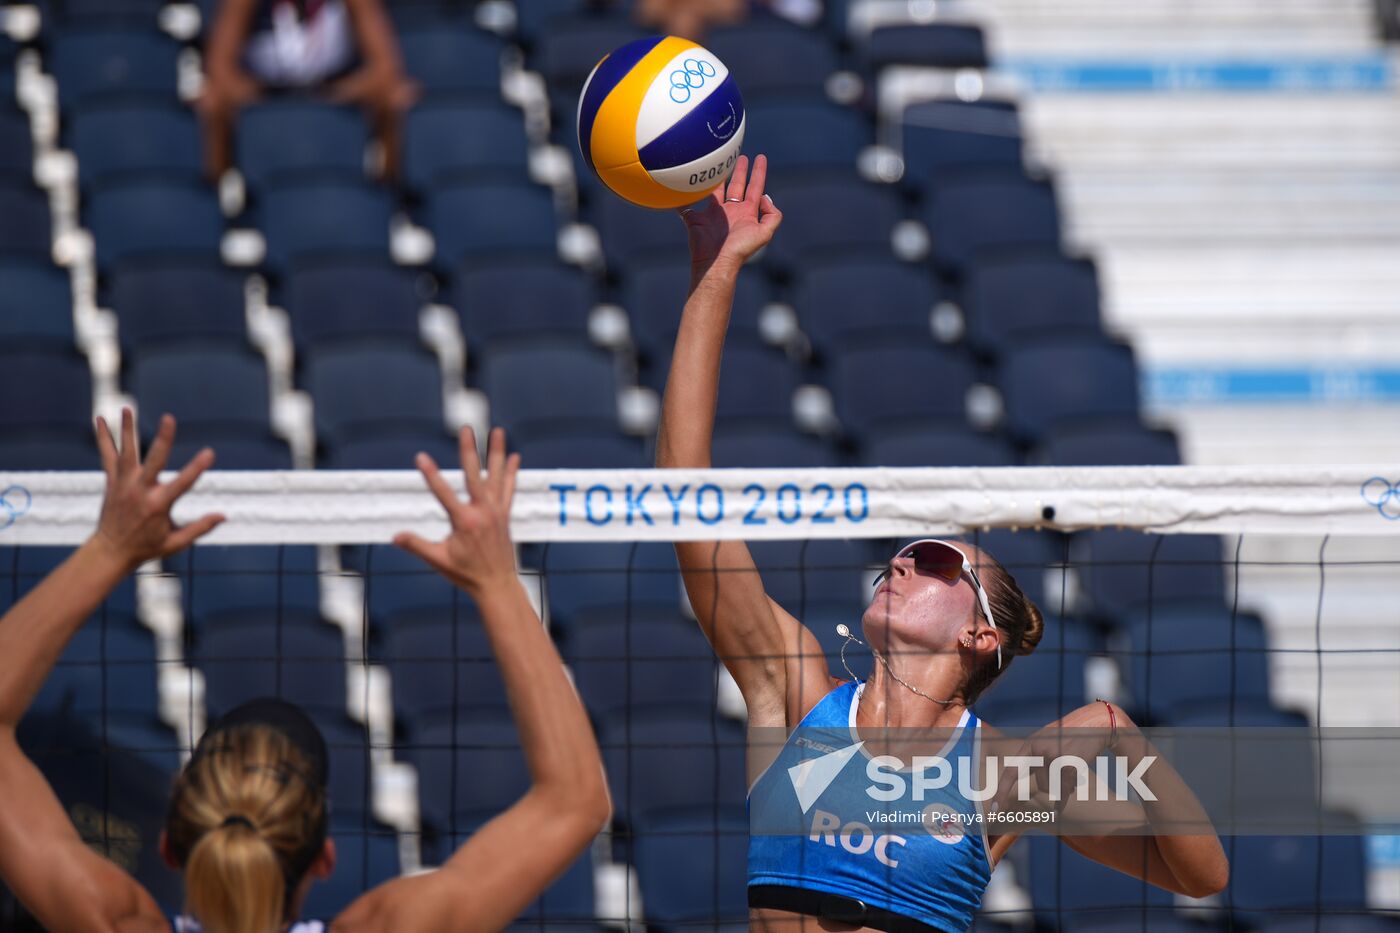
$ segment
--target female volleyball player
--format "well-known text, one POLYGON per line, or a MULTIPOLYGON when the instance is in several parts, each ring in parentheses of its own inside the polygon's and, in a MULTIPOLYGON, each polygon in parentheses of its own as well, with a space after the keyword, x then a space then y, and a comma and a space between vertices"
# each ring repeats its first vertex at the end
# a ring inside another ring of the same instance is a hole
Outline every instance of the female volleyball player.
MULTIPOLYGON (((993 557, 968 544, 919 540, 892 557, 861 623, 878 662, 866 683, 830 678, 822 649, 812 632, 766 595, 747 547, 739 542, 676 544, 689 598, 707 637, 737 682, 747 704, 750 728, 782 727, 787 744, 750 789, 749 901, 757 927, 811 923, 900 931, 966 930, 973 919, 993 867, 1018 836, 982 825, 983 833, 954 827, 922 832, 865 825, 853 829, 825 810, 826 789, 804 799, 797 786, 812 783, 816 755, 833 755, 829 789, 847 778, 866 784, 866 767, 844 768, 841 757, 880 728, 896 742, 917 730, 943 729, 949 737, 940 757, 989 767, 979 742, 994 735, 968 708, 1016 656, 1032 652, 1043 635, 1042 615, 993 557), (800 802, 800 830, 760 831, 772 807, 800 802), (825 740, 797 742, 797 726, 820 731, 825 740)), ((681 320, 664 399, 656 462, 660 468, 708 467, 721 357, 737 277, 745 261, 770 241, 783 216, 765 192, 766 159, 758 155, 751 169, 743 157, 726 186, 700 207, 683 209, 692 258, 692 285, 681 320)), ((1065 836, 1065 842, 1088 857, 1169 890, 1199 897, 1222 889, 1228 876, 1228 864, 1215 833, 1152 835, 1144 827, 1167 825, 1167 817, 1205 820, 1194 797, 1166 763, 1152 775, 1158 802, 1127 805, 1138 834, 1065 836)), ((1101 700, 1073 712, 1059 722, 1055 740, 1090 762, 1105 746, 1135 763, 1148 752, 1144 741, 1122 709, 1101 700)), ((953 792, 934 805, 958 812, 978 808, 953 792)), ((969 786, 986 787, 984 772, 969 786)))
MULTIPOLYGON (((416 464, 450 519, 451 532, 439 543, 405 533, 394 540, 468 592, 477 602, 510 698, 534 784, 518 802, 477 831, 438 871, 385 883, 357 898, 329 927, 333 930, 495 930, 504 926, 574 860, 609 818, 610 806, 598 750, 584 710, 518 580, 508 523, 519 460, 506 457, 505 433, 497 428, 490 439, 486 472, 482 474, 472 433, 464 429, 459 444, 470 502, 460 502, 426 453, 416 464)), ((121 452, 100 418, 96 429, 107 483, 99 524, 92 537, 0 620, 0 876, 48 930, 168 931, 172 924, 137 881, 83 843, 50 786, 16 744, 15 727, 73 633, 122 579, 145 561, 175 553, 215 527, 223 517, 211 514, 182 527, 171 522, 170 508, 214 461, 212 450, 202 450, 168 484, 157 481, 174 441, 175 421, 166 415, 144 463, 139 459, 133 416, 125 411, 121 452)), ((257 700, 227 715, 206 734, 174 786, 160 849, 170 865, 183 871, 188 914, 174 920, 177 930, 215 933, 315 933, 321 923, 294 923, 311 882, 330 875, 337 861, 334 843, 326 837, 325 747, 313 724, 293 706, 257 700)))

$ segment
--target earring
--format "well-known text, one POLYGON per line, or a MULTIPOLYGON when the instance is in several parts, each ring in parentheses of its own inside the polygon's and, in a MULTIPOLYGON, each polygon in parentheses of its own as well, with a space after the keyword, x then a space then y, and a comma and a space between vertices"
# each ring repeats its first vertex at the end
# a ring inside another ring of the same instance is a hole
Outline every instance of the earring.
POLYGON ((970 636, 964 636, 961 640, 961 645, 965 648, 969 648, 973 646, 973 642, 970 636))

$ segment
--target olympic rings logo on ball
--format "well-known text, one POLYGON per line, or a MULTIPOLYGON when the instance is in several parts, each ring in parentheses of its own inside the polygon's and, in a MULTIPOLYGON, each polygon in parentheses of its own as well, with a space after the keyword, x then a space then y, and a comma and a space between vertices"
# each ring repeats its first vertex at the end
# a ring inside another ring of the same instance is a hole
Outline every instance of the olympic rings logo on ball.
POLYGON ((1379 515, 1388 520, 1400 520, 1400 483, 1395 483, 1377 475, 1361 485, 1361 495, 1366 504, 1376 509, 1379 515))
POLYGON ((698 89, 704 86, 707 79, 716 76, 717 71, 714 65, 707 61, 690 58, 683 61, 683 68, 671 72, 669 76, 671 85, 670 96, 675 103, 682 104, 690 100, 694 89, 698 89))
POLYGON ((8 528, 29 511, 32 504, 32 497, 28 490, 18 485, 11 485, 0 492, 0 530, 8 528), (23 495, 22 502, 19 496, 23 495))

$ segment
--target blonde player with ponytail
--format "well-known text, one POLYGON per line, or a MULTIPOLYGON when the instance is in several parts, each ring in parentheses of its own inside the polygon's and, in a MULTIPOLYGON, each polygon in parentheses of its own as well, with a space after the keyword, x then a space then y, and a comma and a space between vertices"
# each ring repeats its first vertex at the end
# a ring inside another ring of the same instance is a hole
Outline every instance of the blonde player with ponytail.
POLYGON ((470 430, 461 434, 461 455, 470 501, 458 500, 428 455, 420 454, 417 465, 450 519, 451 533, 440 543, 401 533, 394 542, 420 557, 475 598, 501 671, 533 781, 523 798, 482 827, 437 871, 387 882, 362 895, 329 924, 296 920, 309 887, 335 870, 335 844, 327 835, 327 760, 324 740, 304 713, 276 699, 254 700, 228 713, 209 729, 175 782, 159 847, 167 863, 184 874, 186 912, 172 921, 134 878, 85 845, 46 780, 17 744, 14 730, 72 635, 124 577, 148 560, 167 556, 193 543, 224 519, 213 513, 182 527, 171 522, 170 509, 214 461, 212 450, 201 451, 167 484, 158 480, 174 441, 175 421, 167 415, 143 463, 138 454, 134 417, 125 411, 120 452, 104 421, 96 427, 107 484, 99 524, 92 537, 0 619, 0 878, 46 928, 58 931, 180 931, 184 933, 317 933, 321 931, 409 931, 494 930, 505 926, 578 857, 608 820, 611 812, 601 760, 586 714, 517 577, 508 523, 519 459, 507 456, 504 432, 493 432, 483 473, 470 430))

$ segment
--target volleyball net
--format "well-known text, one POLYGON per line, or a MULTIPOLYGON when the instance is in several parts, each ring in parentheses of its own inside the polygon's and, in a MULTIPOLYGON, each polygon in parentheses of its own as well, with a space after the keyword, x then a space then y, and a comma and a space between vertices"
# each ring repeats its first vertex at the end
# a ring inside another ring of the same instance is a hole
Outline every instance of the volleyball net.
MULTIPOLYGON (((989 921, 1073 929, 1153 917, 1264 926, 1400 910, 1400 795, 1390 788, 1400 756, 1400 498, 1394 468, 1374 467, 522 471, 511 521, 523 580, 576 682, 604 752, 616 813, 610 828, 522 919, 521 923, 692 928, 745 922, 747 745, 743 699, 699 630, 681 584, 672 542, 747 540, 767 593, 812 630, 823 652, 809 660, 838 677, 866 676, 876 661, 837 626, 858 634, 873 578, 905 540, 957 536, 993 554, 1046 615, 1045 638, 976 701, 977 714, 1016 737, 1100 697, 1115 700, 1158 739, 1178 742, 1172 759, 1226 835, 1233 881, 1221 896, 1189 902, 1092 863, 1042 833, 1015 846, 995 874, 983 908, 989 921)), ((141 569, 77 635, 33 706, 22 737, 86 837, 177 908, 178 883, 154 851, 170 780, 211 718, 252 696, 281 695, 308 709, 331 745, 332 832, 341 854, 336 877, 314 887, 305 915, 330 917, 366 886, 440 863, 483 822, 516 800, 529 781, 502 685, 472 601, 387 540, 402 529, 439 537, 447 526, 416 472, 212 472, 176 508, 176 520, 218 510, 229 520, 193 550, 141 569)), ((100 474, 0 473, 0 607, 8 607, 93 529, 103 488, 100 474)), ((873 853, 884 830, 842 818, 830 844, 873 853)))

